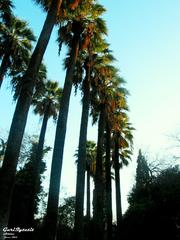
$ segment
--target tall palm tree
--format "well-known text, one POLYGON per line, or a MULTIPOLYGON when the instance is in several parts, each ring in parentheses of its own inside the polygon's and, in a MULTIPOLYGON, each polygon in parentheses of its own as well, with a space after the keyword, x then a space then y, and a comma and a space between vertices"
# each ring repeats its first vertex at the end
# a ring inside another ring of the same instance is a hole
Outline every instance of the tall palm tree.
POLYGON ((11 16, 10 23, 9 25, 3 24, 1 24, 1 32, 0 30, 1 43, 0 56, 2 59, 0 67, 0 87, 1 87, 3 80, 4 77, 8 70, 14 69, 18 69, 20 71, 24 65, 27 67, 31 50, 32 48, 32 41, 35 41, 35 38, 31 30, 28 26, 26 22, 17 18, 13 16, 11 16))
MULTIPOLYGON (((33 191, 34 195, 34 203, 32 207, 33 209, 35 205, 35 195, 37 191, 38 182, 40 171, 41 164, 43 156, 43 150, 47 125, 49 118, 52 117, 55 121, 57 118, 57 116, 60 104, 60 100, 62 91, 62 89, 58 87, 58 83, 53 81, 47 80, 49 81, 45 82, 44 91, 42 91, 41 95, 36 95, 33 99, 32 103, 34 106, 34 113, 39 115, 43 117, 43 121, 42 124, 39 138, 37 148, 36 155, 34 163, 33 174, 34 187, 33 191)), ((31 210, 34 212, 34 209, 31 210)))
MULTIPOLYGON (((108 147, 110 139, 111 130, 112 126, 109 123, 111 119, 112 119, 116 109, 115 100, 115 94, 118 85, 116 79, 117 73, 117 69, 110 65, 104 65, 99 68, 98 71, 99 72, 98 77, 101 83, 98 89, 99 98, 96 105, 95 103, 95 110, 97 109, 99 113, 98 132, 98 138, 99 150, 97 146, 96 170, 95 181, 95 201, 94 208, 95 206, 94 216, 94 220, 99 229, 97 229, 98 238, 103 238, 103 223, 102 219, 104 219, 104 207, 105 209, 104 200, 103 165, 103 156, 104 142, 104 138, 105 126, 106 128, 106 147, 108 147)), ((105 160, 106 180, 106 204, 108 220, 107 224, 109 224, 108 229, 109 233, 107 235, 111 237, 112 218, 111 189, 111 181, 110 158, 110 149, 106 149, 106 162, 105 160)), ((97 114, 94 116, 97 118, 97 114)))
POLYGON ((119 83, 116 78, 117 76, 117 69, 115 68, 111 68, 112 72, 110 79, 111 79, 109 83, 110 90, 109 95, 110 93, 110 97, 108 97, 108 101, 106 104, 106 123, 104 140, 105 144, 104 143, 105 151, 105 158, 104 162, 105 166, 105 207, 104 205, 105 211, 105 220, 107 228, 106 235, 107 235, 107 239, 112 239, 112 182, 111 184, 112 174, 111 170, 112 160, 111 162, 112 153, 111 149, 112 145, 111 143, 112 141, 112 137, 113 121, 114 115, 117 110, 116 97, 117 88, 119 83))
POLYGON ((62 96, 60 104, 61 106, 57 123, 56 131, 54 148, 52 160, 50 179, 49 192, 48 198, 47 213, 45 218, 45 222, 44 233, 48 240, 54 239, 56 234, 57 218, 58 204, 59 198, 60 180, 62 165, 62 158, 65 138, 67 118, 69 106, 70 96, 72 87, 72 83, 73 69, 74 69, 77 57, 79 45, 79 39, 81 32, 81 27, 79 22, 74 22, 73 27, 74 31, 75 31, 70 59, 69 66, 67 70, 66 75, 64 87, 62 92, 62 96), (46 232, 46 228, 47 230, 49 232, 46 232))
POLYGON ((96 154, 96 149, 97 147, 95 142, 93 141, 87 141, 86 150, 86 168, 87 178, 86 176, 87 184, 86 189, 87 191, 86 196, 87 200, 86 207, 86 213, 87 221, 89 221, 91 217, 91 209, 90 198, 91 200, 90 193, 90 178, 91 176, 94 177, 94 174, 95 172, 93 167, 95 162, 96 154))
MULTIPOLYGON (((104 141, 104 149, 105 155, 103 163, 104 165, 104 216, 105 214, 104 221, 107 227, 105 232, 107 240, 108 239, 112 239, 112 185, 111 181, 113 176, 111 170, 111 158, 112 154, 111 151, 111 147, 112 123, 111 123, 116 107, 114 103, 115 99, 114 95, 117 89, 117 82, 115 79, 116 76, 118 71, 115 67, 107 65, 105 73, 107 74, 105 84, 105 88, 103 92, 105 91, 103 98, 101 97, 105 104, 104 109, 105 107, 106 114, 105 118, 104 141)), ((109 53, 110 61, 114 60, 109 53)), ((102 67, 103 73, 104 71, 102 67)), ((98 198, 97 201, 99 201, 98 198)), ((101 85, 100 88, 101 90, 101 85)))
POLYGON ((105 211, 106 215, 107 231, 107 239, 111 240, 112 238, 112 193, 111 174, 111 128, 109 123, 107 120, 105 130, 105 149, 106 153, 105 158, 105 211))
POLYGON ((50 38, 54 25, 56 22, 58 10, 60 9, 61 4, 61 0, 52 0, 50 4, 46 19, 43 26, 40 36, 30 59, 28 67, 26 72, 24 76, 24 83, 16 105, 16 107, 10 129, 7 144, 0 180, 0 196, 1 194, 0 203, 1 207, 0 212, 0 225, 2 229, 0 229, 0 233, 3 239, 1 230, 7 225, 9 215, 9 211, 11 202, 11 198, 14 184, 16 169, 21 144, 26 124, 28 113, 32 98, 34 87, 36 83, 36 79, 42 59, 50 38))
POLYGON ((102 6, 98 5, 94 5, 94 13, 97 7, 97 11, 96 18, 94 18, 93 24, 90 25, 88 32, 90 38, 86 38, 86 46, 88 44, 88 50, 85 59, 84 63, 83 63, 85 71, 85 77, 82 84, 83 95, 82 104, 82 110, 80 130, 79 140, 78 157, 77 175, 76 190, 76 194, 75 217, 75 239, 83 239, 83 218, 84 199, 85 177, 85 170, 86 162, 85 164, 86 154, 87 131, 89 113, 90 101, 91 75, 93 71, 93 60, 94 56, 95 44, 93 47, 93 39, 99 34, 99 39, 101 40, 102 35, 107 33, 105 23, 102 19, 99 18, 98 13, 101 14, 106 10, 102 6), (99 28, 99 21, 100 21, 103 28, 99 28), (89 39, 92 39, 90 44, 89 39))
POLYGON ((114 146, 114 155, 113 159, 115 172, 115 180, 116 202, 116 207, 117 229, 117 234, 119 237, 120 233, 120 228, 122 220, 122 212, 121 197, 120 176, 120 167, 121 169, 123 165, 128 165, 129 161, 131 158, 132 151, 133 137, 132 132, 134 129, 129 122, 128 117, 126 111, 128 110, 126 100, 126 95, 127 91, 125 89, 121 88, 117 92, 117 101, 119 106, 118 106, 117 110, 114 115, 114 125, 113 132, 114 138, 113 136, 114 146), (121 159, 121 161, 118 160, 121 159))
MULTIPOLYGON (((95 167, 96 155, 96 151, 97 147, 95 142, 93 141, 87 140, 86 145, 86 180, 86 196, 87 200, 86 205, 86 218, 88 223, 91 217, 91 209, 90 198, 91 200, 90 191, 90 180, 91 176, 93 179, 95 175, 95 167)), ((78 148, 74 156, 76 157, 76 163, 78 163, 78 148)))
POLYGON ((51 168, 50 181, 49 193, 48 198, 47 212, 45 220, 45 232, 48 225, 48 231, 46 234, 46 239, 54 239, 56 234, 57 219, 57 215, 59 198, 60 182, 61 174, 62 167, 63 153, 66 131, 67 120, 68 114, 70 97, 72 86, 73 75, 78 55, 79 49, 80 41, 88 23, 86 20, 88 18, 85 16, 91 16, 91 11, 92 7, 91 0, 87 1, 87 0, 81 2, 78 6, 73 15, 71 14, 66 16, 69 17, 69 21, 66 21, 64 26, 61 27, 59 32, 60 34, 60 48, 61 46, 62 40, 66 40, 66 43, 69 47, 69 52, 65 64, 67 68, 64 86, 62 94, 61 102, 61 106, 58 119, 55 138, 54 148, 51 168))
MULTIPOLYGON (((107 112, 106 105, 108 103, 107 99, 110 97, 109 92, 110 88, 108 87, 111 73, 111 68, 106 65, 100 65, 100 66, 97 70, 97 88, 96 86, 95 91, 96 89, 98 94, 97 99, 94 97, 94 101, 95 111, 98 111, 99 116, 98 123, 98 133, 97 150, 96 163, 95 184, 94 206, 94 220, 96 229, 96 233, 99 239, 103 239, 104 225, 104 172, 103 174, 104 168, 103 164, 104 142, 104 134, 106 123, 107 112)), ((96 119, 97 118, 97 114, 95 114, 96 119)))
POLYGON ((100 112, 98 124, 98 134, 97 149, 96 164, 95 183, 95 200, 94 219, 96 226, 96 233, 98 237, 98 239, 103 239, 104 221, 104 211, 103 213, 104 207, 104 192, 103 173, 103 156, 104 142, 104 138, 105 122, 106 114, 105 109, 103 105, 101 105, 100 108, 100 112))
POLYGON ((117 236, 119 236, 121 234, 120 229, 121 231, 122 216, 122 212, 121 195, 121 191, 120 174, 120 169, 121 169, 123 165, 128 165, 129 161, 131 158, 131 156, 132 152, 128 149, 129 147, 128 141, 127 143, 126 140, 120 137, 120 133, 119 135, 118 132, 115 138, 114 149, 114 160, 115 178, 115 183, 116 201, 116 211, 117 229, 117 236), (123 151, 124 150, 120 150, 122 146, 122 144, 124 145, 126 149, 123 151), (121 158, 121 161, 118 160, 121 158))

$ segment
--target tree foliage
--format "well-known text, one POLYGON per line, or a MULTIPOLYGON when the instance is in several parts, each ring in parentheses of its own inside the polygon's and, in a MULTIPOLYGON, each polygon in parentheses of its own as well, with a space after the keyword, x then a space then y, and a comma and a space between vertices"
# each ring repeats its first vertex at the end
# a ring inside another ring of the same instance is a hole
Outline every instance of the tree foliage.
MULTIPOLYGON (((38 210, 40 202, 41 196, 44 193, 42 185, 43 177, 43 173, 45 172, 46 168, 46 162, 42 161, 40 169, 40 174, 38 177, 38 185, 37 183, 38 188, 36 188, 35 200, 35 204, 34 206, 33 192, 34 186, 33 171, 35 162, 37 147, 38 143, 32 139, 30 140, 32 141, 27 144, 31 144, 31 146, 28 151, 28 153, 26 150, 26 158, 22 161, 26 161, 25 162, 24 166, 20 167, 16 175, 16 179, 15 186, 12 199, 12 204, 9 224, 13 227, 18 225, 20 227, 31 227, 34 225, 35 221, 35 214, 38 214, 38 210)), ((44 151, 44 154, 48 152, 50 150, 47 146, 44 151)))
POLYGON ((180 235, 179 227, 180 225, 180 209, 179 205, 180 199, 180 170, 178 166, 170 167, 166 169, 161 171, 150 183, 148 178, 140 185, 136 185, 133 189, 130 195, 129 200, 130 205, 125 215, 123 224, 124 230, 123 230, 125 239, 128 239, 132 237, 138 237, 138 239, 153 239, 154 235, 158 239, 170 239, 175 240, 179 239, 180 235))
POLYGON ((68 197, 64 199, 64 202, 60 205, 59 210, 59 224, 62 225, 68 226, 69 228, 73 229, 74 225, 75 208, 75 198, 73 195, 72 197, 68 197))

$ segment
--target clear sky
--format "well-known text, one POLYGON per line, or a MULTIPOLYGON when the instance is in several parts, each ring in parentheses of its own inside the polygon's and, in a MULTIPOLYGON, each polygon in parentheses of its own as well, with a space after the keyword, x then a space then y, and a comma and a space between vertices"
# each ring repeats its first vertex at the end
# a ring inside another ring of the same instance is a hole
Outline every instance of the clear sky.
MULTIPOLYGON (((134 154, 130 166, 122 172, 122 179, 123 207, 126 208, 126 195, 132 186, 135 169, 135 163, 139 147, 149 152, 151 156, 158 154, 163 155, 167 155, 167 150, 171 153, 169 138, 166 136, 175 132, 180 129, 180 65, 180 0, 123 0, 115 1, 99 0, 107 9, 107 13, 103 16, 107 21, 109 31, 108 38, 112 50, 117 60, 116 64, 120 70, 120 74, 127 82, 126 87, 130 93, 128 100, 130 111, 129 116, 132 123, 136 130, 134 134, 134 154)), ((78 144, 79 127, 81 114, 80 95, 76 97, 72 94, 70 109, 66 142, 64 155, 64 159, 62 179, 62 187, 69 193, 74 193, 76 179, 75 174, 75 168, 73 156, 78 144)), ((16 7, 15 11, 16 15, 28 21, 36 36, 38 37, 44 20, 45 15, 40 8, 34 4, 32 0, 15 0, 14 3, 16 7)), ((55 28, 43 61, 47 64, 49 79, 58 80, 63 87, 64 73, 62 65, 63 54, 59 58, 57 53, 58 49, 56 42, 56 37, 57 29, 55 28)), ((0 93, 0 134, 4 135, 8 131, 11 120, 14 107, 11 96, 8 81, 5 82, 0 93)), ((39 119, 30 112, 26 132, 32 132, 37 134, 40 129, 40 124, 39 119)), ((46 144, 53 146, 55 128, 52 122, 49 122, 46 144)), ((89 125, 88 138, 96 141, 96 127, 91 128, 91 122, 89 125)))

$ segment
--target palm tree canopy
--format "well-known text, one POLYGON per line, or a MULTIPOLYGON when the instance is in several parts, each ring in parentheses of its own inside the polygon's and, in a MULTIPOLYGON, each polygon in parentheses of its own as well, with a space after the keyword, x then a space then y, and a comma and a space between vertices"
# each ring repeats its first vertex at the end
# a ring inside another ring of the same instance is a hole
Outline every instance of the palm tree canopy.
POLYGON ((12 74, 15 69, 22 69, 25 65, 27 66, 32 48, 32 41, 35 41, 35 37, 32 31, 28 26, 27 22, 12 16, 11 19, 10 23, 11 23, 9 27, 5 24, 1 24, 0 27, 0 58, 8 54, 9 56, 9 69, 12 74))
MULTIPOLYGON (((60 26, 58 34, 58 38, 57 40, 59 44, 59 49, 61 50, 62 43, 64 43, 70 48, 71 48, 73 35, 78 31, 77 24, 78 22, 78 24, 81 29, 80 50, 83 49, 87 49, 88 46, 90 42, 91 39, 92 41, 92 36, 96 34, 98 37, 103 34, 107 34, 107 28, 104 20, 100 18, 101 14, 106 11, 104 7, 102 5, 96 4, 91 0, 81 1, 78 6, 74 11, 67 11, 67 13, 60 20, 60 26)), ((67 56, 65 63, 65 67, 69 66, 68 65, 68 58, 67 56)))
MULTIPOLYGON (((0 27, 1 27, 0 31, 1 41, 1 45, 2 45, 13 48, 10 50, 13 51, 14 54, 17 54, 21 49, 21 51, 24 49, 31 50, 32 48, 31 41, 35 41, 36 40, 34 35, 32 31, 28 26, 28 24, 26 21, 19 19, 14 16, 12 16, 11 19, 11 26, 7 27, 5 24, 1 24, 0 27)), ((2 52, 1 55, 3 54, 2 52)))
MULTIPOLYGON (((26 64, 25 64, 21 66, 23 68, 19 69, 14 69, 10 72, 12 72, 12 77, 11 81, 12 89, 14 92, 14 97, 13 95, 14 100, 18 100, 17 99, 20 94, 22 87, 24 83, 23 81, 24 79, 23 77, 25 73, 27 68, 26 64)), ((44 90, 44 85, 47 78, 47 69, 44 63, 41 63, 38 73, 36 81, 36 85, 34 91, 34 95, 33 93, 34 98, 38 98, 39 95, 42 95, 42 93, 44 90)))
POLYGON ((92 113, 94 123, 98 120, 101 107, 105 108, 106 116, 106 120, 108 123, 113 134, 114 138, 117 137, 120 150, 120 156, 121 160, 120 165, 127 165, 130 159, 131 159, 132 151, 133 137, 132 132, 134 129, 129 122, 127 112, 129 109, 127 103, 127 97, 129 93, 123 85, 125 84, 125 80, 119 76, 118 69, 111 64, 115 59, 112 54, 108 48, 103 50, 102 53, 97 55, 93 67, 94 72, 93 77, 95 78, 91 81, 92 83, 92 101, 91 115, 92 113))
MULTIPOLYGON (((90 87, 92 83, 93 84, 94 79, 93 75, 97 65, 99 64, 99 61, 102 61, 102 56, 100 57, 105 49, 109 46, 108 45, 104 39, 102 35, 101 29, 99 26, 95 26, 97 27, 94 31, 86 49, 84 49, 84 45, 82 43, 82 47, 80 50, 78 58, 75 69, 73 82, 75 86, 75 93, 77 92, 78 86, 83 93, 84 89, 84 81, 87 77, 87 73, 89 68, 90 68, 90 76, 89 82, 90 80, 90 87)), ((109 60, 105 59, 103 60, 109 62, 107 61, 109 60)), ((95 21, 96 23, 96 18, 95 21)))
MULTIPOLYGON (((96 156, 97 146, 95 142, 90 140, 87 140, 86 145, 86 170, 90 171, 91 176, 94 176, 95 174, 96 156)), ((77 158, 78 158, 78 149, 77 149, 74 155, 77 158)), ((77 163, 78 159, 76 159, 76 163, 77 163)))
POLYGON ((10 22, 12 15, 12 10, 14 7, 13 2, 12 4, 12 0, 0 0, 0 22, 2 22, 6 24, 7 25, 11 24, 10 23, 10 22))
MULTIPOLYGON (((74 1, 68 0, 63 0, 61 4, 61 8, 59 9, 58 14, 59 19, 61 19, 65 17, 67 13, 67 11, 73 11, 78 7, 80 0, 72 0, 74 1)), ((51 5, 52 1, 53 0, 34 0, 35 3, 41 6, 43 10, 47 12, 49 9, 51 5)))
POLYGON ((45 113, 48 109, 48 115, 50 119, 51 115, 55 121, 56 120, 58 111, 60 106, 60 102, 62 91, 61 87, 60 89, 57 82, 48 80, 45 84, 44 89, 44 91, 42 91, 41 95, 36 95, 33 100, 32 103, 34 107, 34 112, 35 114, 39 114, 40 116, 44 116, 45 113))

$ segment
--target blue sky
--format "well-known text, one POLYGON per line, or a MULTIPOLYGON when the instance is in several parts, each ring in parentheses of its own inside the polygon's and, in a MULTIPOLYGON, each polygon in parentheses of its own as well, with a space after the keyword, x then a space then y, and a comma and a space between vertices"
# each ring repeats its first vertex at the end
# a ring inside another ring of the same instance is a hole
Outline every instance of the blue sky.
MULTIPOLYGON (((128 168, 122 172, 122 180, 123 202, 124 209, 126 205, 126 195, 132 186, 135 168, 135 163, 138 149, 141 148, 152 156, 159 154, 162 156, 171 153, 169 138, 166 136, 172 134, 180 129, 180 106, 179 108, 180 97, 180 16, 179 12, 180 8, 180 0, 130 0, 108 1, 103 0, 98 2, 102 4, 108 9, 104 17, 107 21, 109 31, 108 40, 115 56, 117 60, 116 65, 120 70, 120 74, 126 81, 126 87, 130 93, 128 100, 130 111, 130 119, 136 129, 134 136, 134 154, 132 162, 128 168)), ((81 110, 80 99, 80 95, 76 96, 72 95, 70 109, 64 159, 62 179, 62 184, 66 192, 73 193, 75 185, 75 169, 73 156, 78 144, 78 138, 81 110)), ((27 21, 38 38, 45 16, 44 12, 30 0, 15 0, 14 3, 16 7, 15 12, 18 16, 27 21)), ((59 58, 57 53, 58 49, 56 42, 56 37, 57 29, 55 28, 43 61, 47 64, 49 79, 58 80, 63 87, 64 75, 62 61, 64 54, 59 58)), ((0 95, 0 133, 4 136, 9 128, 14 107, 11 96, 8 81, 3 85, 0 95)), ((27 132, 39 133, 40 128, 40 123, 39 118, 34 116, 30 110, 27 128, 27 132)), ((47 134, 46 144, 53 145, 55 128, 52 122, 50 122, 47 134)), ((91 128, 91 122, 89 125, 88 138, 96 140, 96 127, 91 128)))

